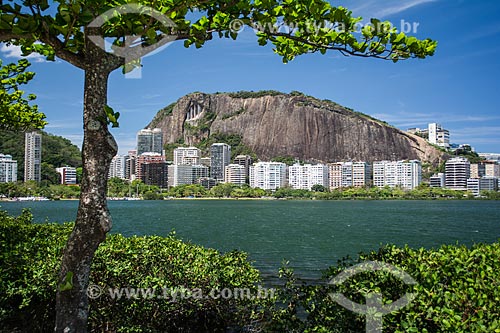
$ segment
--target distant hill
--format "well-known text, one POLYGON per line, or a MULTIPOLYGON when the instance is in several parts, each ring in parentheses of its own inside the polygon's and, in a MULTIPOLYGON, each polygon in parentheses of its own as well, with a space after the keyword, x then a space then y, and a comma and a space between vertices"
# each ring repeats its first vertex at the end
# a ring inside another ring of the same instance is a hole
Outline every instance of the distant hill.
POLYGON ((409 134, 362 113, 354 111, 329 100, 321 100, 296 92, 287 94, 275 91, 218 93, 214 94, 195 93, 184 96, 176 102, 160 110, 148 126, 161 128, 167 149, 181 145, 195 145, 205 148, 212 142, 228 138, 237 143, 238 151, 251 152, 261 159, 268 160, 280 156, 286 156, 305 161, 313 161, 329 162, 353 160, 373 161, 377 160, 418 159, 433 165, 439 164, 443 157, 443 153, 419 137, 409 134))
MULTIPOLYGON (((68 166, 79 167, 82 165, 80 149, 68 139, 41 131, 42 137, 42 179, 48 180, 54 183, 57 182, 57 175, 54 170, 55 168, 68 165, 68 166)), ((12 155, 13 159, 18 161, 18 181, 24 180, 24 150, 25 134, 22 132, 17 132, 0 130, 0 153, 12 155)))

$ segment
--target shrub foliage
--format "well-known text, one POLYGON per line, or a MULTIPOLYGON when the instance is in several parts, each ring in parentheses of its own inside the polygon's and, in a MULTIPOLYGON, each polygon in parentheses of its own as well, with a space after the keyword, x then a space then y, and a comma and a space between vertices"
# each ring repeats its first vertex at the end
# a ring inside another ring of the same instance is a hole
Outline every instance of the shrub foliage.
MULTIPOLYGON (((211 290, 246 288, 257 296, 258 271, 251 267, 244 252, 232 252, 225 254, 178 240, 172 235, 165 237, 150 236, 126 238, 120 235, 111 235, 97 252, 93 264, 90 284, 97 286, 102 293, 100 297, 90 299, 90 314, 89 323, 91 332, 346 332, 365 332, 365 317, 345 309, 332 299, 331 293, 341 293, 356 303, 365 304, 365 296, 370 293, 381 293, 384 304, 390 304, 409 292, 415 294, 415 299, 407 306, 383 317, 383 332, 500 332, 500 244, 478 244, 471 247, 446 245, 433 250, 404 248, 388 245, 367 254, 360 254, 356 260, 345 258, 325 272, 322 283, 310 284, 300 283, 291 269, 285 266, 279 272, 285 283, 278 289, 277 298, 258 299, 196 297, 188 292, 184 294, 193 297, 175 298, 166 292, 189 290, 208 296, 211 290), (408 286, 390 272, 381 271, 356 274, 337 286, 328 282, 349 267, 365 261, 377 261, 392 265, 409 274, 418 284, 408 286), (136 297, 118 297, 116 292, 108 292, 131 287, 136 297)), ((53 329, 57 274, 62 250, 73 224, 32 224, 32 215, 26 210, 18 217, 11 217, 0 210, 0 331, 47 332, 53 329)))
MULTIPOLYGON (((224 332, 229 327, 243 327, 252 321, 257 309, 250 300, 239 298, 201 298, 194 294, 174 301, 165 291, 192 289, 208 296, 211 290, 246 288, 256 296, 259 272, 251 266, 245 253, 235 251, 224 254, 179 240, 173 235, 166 237, 135 237, 127 238, 120 235, 111 235, 96 253, 92 269, 90 284, 98 286, 102 292, 101 296, 90 300, 90 330, 94 332, 224 332), (111 296, 109 289, 127 288, 155 290, 151 297, 140 294, 132 298, 111 296)), ((6 212, 0 212, 0 289, 0 327, 7 331, 40 332, 52 332, 55 319, 55 304, 56 284, 62 250, 73 224, 31 224, 32 217, 28 210, 16 218, 7 216, 6 212)))
POLYGON ((478 244, 471 247, 445 245, 435 250, 403 248, 389 245, 367 254, 361 254, 357 260, 344 259, 326 272, 323 283, 316 285, 299 284, 291 269, 285 267, 281 269, 281 274, 286 282, 279 295, 281 301, 275 309, 268 325, 268 330, 276 332, 365 332, 365 317, 349 311, 338 304, 330 297, 331 293, 341 293, 358 304, 365 304, 365 296, 369 293, 382 293, 384 304, 391 304, 408 292, 416 294, 415 299, 407 306, 383 317, 383 332, 500 332, 500 252, 500 243, 489 244, 478 244), (366 261, 376 261, 388 263, 404 271, 416 280, 417 285, 411 286, 405 285, 400 279, 385 271, 360 273, 350 278, 341 285, 334 285, 329 282, 348 267, 366 261))

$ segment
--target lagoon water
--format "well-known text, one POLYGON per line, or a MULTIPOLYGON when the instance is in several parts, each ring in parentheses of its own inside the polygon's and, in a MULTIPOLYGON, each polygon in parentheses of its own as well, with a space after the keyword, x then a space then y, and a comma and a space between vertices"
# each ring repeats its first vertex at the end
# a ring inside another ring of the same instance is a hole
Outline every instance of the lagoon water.
MULTIPOLYGON (((307 279, 320 278, 322 271, 346 255, 355 256, 360 252, 376 249, 383 244, 390 243, 430 248, 445 244, 460 244, 469 245, 479 242, 491 243, 500 240, 500 201, 289 201, 267 200, 173 200, 169 201, 110 201, 109 205, 113 220, 113 233, 120 233, 127 236, 138 235, 158 235, 165 236, 174 231, 179 238, 225 252, 237 249, 248 252, 255 266, 261 270, 265 278, 274 279, 283 260, 288 260, 300 278, 307 279)), ((23 208, 31 208, 36 222, 62 222, 75 220, 78 201, 55 201, 51 202, 2 202, 0 208, 14 214, 19 214, 23 208)))

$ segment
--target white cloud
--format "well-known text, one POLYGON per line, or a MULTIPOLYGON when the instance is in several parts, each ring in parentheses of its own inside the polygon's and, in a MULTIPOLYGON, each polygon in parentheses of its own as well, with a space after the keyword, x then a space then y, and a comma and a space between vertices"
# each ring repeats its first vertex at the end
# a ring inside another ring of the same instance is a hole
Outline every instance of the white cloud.
POLYGON ((469 123, 478 122, 486 122, 500 120, 500 116, 481 116, 461 115, 451 116, 446 114, 434 113, 423 113, 401 112, 395 113, 377 113, 372 115, 376 118, 382 120, 394 125, 402 128, 406 127, 425 126, 429 123, 435 122, 440 123, 447 129, 449 123, 456 123, 465 122, 469 123))
POLYGON ((33 53, 28 56, 22 56, 22 52, 20 46, 12 45, 1 44, 0 47, 0 52, 7 58, 13 58, 18 59, 25 58, 30 60, 34 62, 47 62, 46 58, 43 56, 36 53, 33 53))
POLYGON ((455 130, 454 133, 457 137, 466 138, 472 138, 477 137, 479 133, 483 138, 493 139, 499 141, 498 134, 500 132, 500 126, 480 126, 478 127, 467 127, 455 130))
POLYGON ((437 0, 415 0, 413 1, 401 1, 398 5, 382 9, 377 13, 377 16, 383 17, 396 14, 402 12, 403 12, 409 9, 423 4, 433 2, 437 0))
POLYGON ((424 4, 439 1, 437 0, 387 0, 383 1, 377 0, 365 0, 361 2, 354 1, 350 4, 346 3, 347 7, 352 10, 354 15, 357 15, 373 17, 384 17, 397 14, 418 6, 424 4), (359 5, 355 6, 357 2, 359 5))
POLYGON ((70 140, 70 141, 81 149, 82 144, 83 140, 83 134, 57 134, 55 135, 59 135, 65 138, 70 140))
POLYGON ((57 129, 79 129, 83 127, 82 123, 81 122, 79 118, 77 122, 75 119, 65 119, 63 120, 52 120, 47 124, 45 128, 50 130, 57 129))

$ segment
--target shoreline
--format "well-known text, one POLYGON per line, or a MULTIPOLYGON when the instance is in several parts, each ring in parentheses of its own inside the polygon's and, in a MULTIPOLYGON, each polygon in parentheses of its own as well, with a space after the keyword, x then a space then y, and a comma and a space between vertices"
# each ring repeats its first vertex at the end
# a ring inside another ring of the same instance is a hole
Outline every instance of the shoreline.
MULTIPOLYGON (((112 202, 117 201, 121 202, 128 201, 174 201, 178 200, 183 201, 195 200, 200 201, 200 200, 211 201, 287 201, 499 201, 499 200, 484 198, 459 198, 461 199, 453 198, 405 198, 400 197, 388 198, 377 198, 361 197, 343 198, 329 199, 307 198, 281 198, 269 197, 261 198, 241 197, 243 198, 225 197, 182 197, 180 198, 167 198, 159 200, 147 200, 141 199, 137 200, 117 199, 108 199, 107 202, 112 202)), ((66 201, 78 201, 81 199, 75 198, 69 198, 54 200, 16 200, 1 198, 0 203, 27 202, 43 202, 66 201)))

